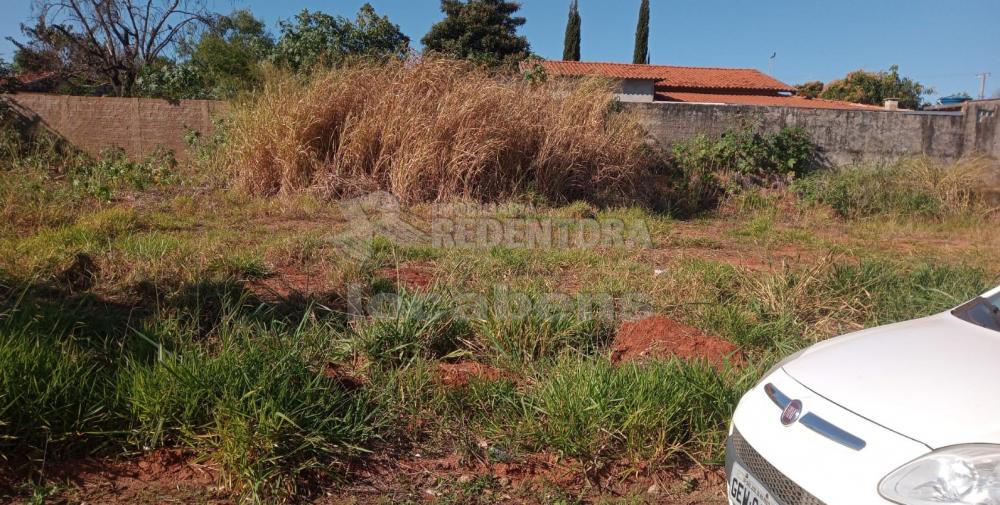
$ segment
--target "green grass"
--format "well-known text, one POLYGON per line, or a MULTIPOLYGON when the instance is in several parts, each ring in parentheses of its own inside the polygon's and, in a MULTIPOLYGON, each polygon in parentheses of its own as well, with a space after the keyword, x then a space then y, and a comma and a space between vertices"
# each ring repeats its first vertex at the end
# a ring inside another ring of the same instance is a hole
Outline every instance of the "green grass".
POLYGON ((485 360, 501 367, 517 370, 560 355, 566 350, 583 354, 591 354, 607 345, 611 337, 612 321, 602 319, 602 314, 580 313, 579 300, 568 296, 549 297, 524 293, 496 292, 485 300, 480 308, 482 316, 471 323, 475 335, 474 348, 485 360))
POLYGON ((625 454, 648 459, 666 459, 678 452, 696 454, 718 462, 730 414, 740 396, 752 383, 755 373, 733 369, 718 371, 704 363, 673 361, 615 366, 605 359, 566 358, 558 362, 542 376, 538 385, 526 396, 523 429, 537 448, 555 450, 566 455, 589 459, 625 454))

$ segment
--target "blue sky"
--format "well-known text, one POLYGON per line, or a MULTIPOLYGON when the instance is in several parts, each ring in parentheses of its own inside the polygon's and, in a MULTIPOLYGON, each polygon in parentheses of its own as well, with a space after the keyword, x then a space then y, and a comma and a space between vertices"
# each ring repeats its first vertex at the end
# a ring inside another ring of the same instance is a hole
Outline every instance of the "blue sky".
MULTIPOLYGON (((754 67, 768 72, 768 56, 777 51, 773 75, 790 84, 811 80, 829 81, 857 68, 882 69, 897 63, 903 73, 937 89, 937 97, 961 91, 977 96, 979 88, 977 72, 992 72, 986 91, 988 96, 1000 90, 1000 31, 995 24, 1000 17, 1000 0, 967 0, 952 2, 924 0, 794 0, 790 1, 744 0, 651 0, 651 58, 653 63, 700 66, 754 67)), ((579 0, 582 19, 582 57, 590 61, 630 61, 639 0, 579 0)), ((561 58, 563 35, 569 0, 522 0, 522 14, 528 21, 521 32, 528 37, 534 51, 546 58, 561 58)), ((246 6, 269 23, 273 30, 277 20, 290 18, 303 7, 351 17, 365 0, 206 0, 209 8, 222 13, 246 6)), ((438 0, 369 0, 381 14, 387 14, 419 47, 419 40, 441 16, 438 0)), ((29 16, 31 0, 0 0, 4 13, 0 20, 0 36, 18 35, 18 23, 29 16)), ((13 48, 5 39, 0 44, 0 55, 10 61, 13 48)))

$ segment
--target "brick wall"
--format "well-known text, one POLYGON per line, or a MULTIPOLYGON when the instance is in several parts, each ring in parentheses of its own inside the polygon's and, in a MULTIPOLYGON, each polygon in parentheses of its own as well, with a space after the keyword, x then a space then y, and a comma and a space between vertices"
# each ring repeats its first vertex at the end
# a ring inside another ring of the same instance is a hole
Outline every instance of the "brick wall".
POLYGON ((205 100, 187 100, 171 101, 160 99, 103 97, 88 97, 26 93, 4 95, 29 122, 37 127, 44 127, 59 135, 76 147, 95 154, 106 148, 120 147, 132 156, 141 157, 151 152, 158 146, 172 150, 179 159, 184 159, 186 146, 184 137, 189 128, 206 134, 212 130, 212 117, 229 109, 225 102, 205 100))

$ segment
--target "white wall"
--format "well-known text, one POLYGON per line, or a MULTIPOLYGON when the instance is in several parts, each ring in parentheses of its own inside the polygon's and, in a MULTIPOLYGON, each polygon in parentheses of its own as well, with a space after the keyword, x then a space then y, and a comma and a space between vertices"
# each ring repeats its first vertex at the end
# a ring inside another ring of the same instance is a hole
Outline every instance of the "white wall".
POLYGON ((621 102, 653 102, 655 91, 655 80, 625 79, 619 86, 617 96, 621 102))

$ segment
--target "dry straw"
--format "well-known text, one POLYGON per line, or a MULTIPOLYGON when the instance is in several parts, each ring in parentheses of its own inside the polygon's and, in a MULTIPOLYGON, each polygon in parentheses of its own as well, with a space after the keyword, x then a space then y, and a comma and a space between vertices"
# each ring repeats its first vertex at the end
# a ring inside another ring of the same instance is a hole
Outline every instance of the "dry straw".
POLYGON ((228 165, 239 185, 257 195, 269 195, 319 187, 335 198, 383 189, 410 203, 467 199, 493 201, 532 191, 555 201, 624 199, 636 195, 656 158, 645 145, 645 134, 632 114, 617 111, 611 83, 602 80, 554 81, 532 84, 519 77, 497 77, 455 60, 425 59, 412 63, 364 64, 329 71, 302 82, 290 77, 274 78, 254 100, 236 110, 232 126, 228 165))

